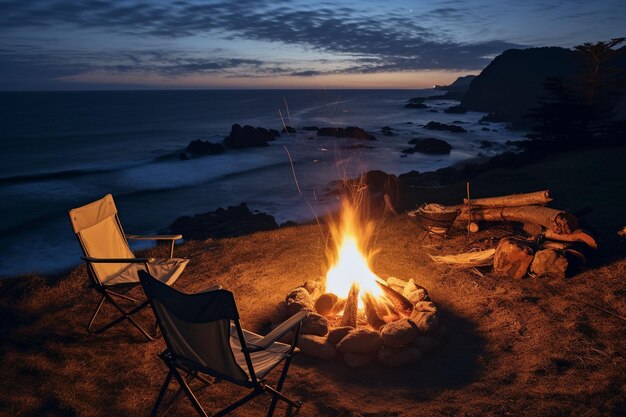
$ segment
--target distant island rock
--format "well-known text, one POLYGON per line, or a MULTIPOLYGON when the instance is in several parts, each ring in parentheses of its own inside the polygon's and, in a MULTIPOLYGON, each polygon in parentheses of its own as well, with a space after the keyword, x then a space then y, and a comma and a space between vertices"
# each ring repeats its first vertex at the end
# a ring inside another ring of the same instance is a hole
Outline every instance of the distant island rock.
POLYGON ((341 138, 347 138, 365 140, 375 141, 376 137, 368 133, 363 129, 358 127, 348 127, 344 128, 336 127, 322 127, 317 132, 317 136, 323 136, 341 138))
POLYGON ((434 121, 430 121, 427 125, 423 126, 427 129, 432 130, 444 131, 448 131, 456 133, 463 133, 467 132, 463 127, 451 124, 450 125, 434 121))
POLYGON ((261 147, 268 146, 268 142, 275 140, 280 135, 279 132, 273 129, 267 129, 260 127, 254 127, 247 125, 242 127, 238 124, 234 124, 229 135, 223 140, 223 145, 229 148, 235 149, 239 149, 251 147, 261 147))
POLYGON ((467 113, 468 110, 467 107, 460 105, 455 105, 457 106, 452 106, 444 110, 444 113, 453 114, 462 114, 467 113))
POLYGON ((282 129, 281 133, 296 133, 296 129, 291 126, 286 126, 282 129))
POLYGON ((213 238, 233 237, 265 230, 274 230, 280 228, 273 216, 263 213, 252 213, 244 202, 238 206, 230 206, 225 209, 220 207, 214 211, 198 214, 191 216, 183 216, 176 219, 170 226, 170 232, 178 234, 183 234, 185 239, 198 240, 213 238))
POLYGON ((434 138, 429 138, 421 139, 415 138, 407 143, 415 145, 411 148, 403 149, 401 152, 405 154, 411 154, 416 152, 435 155, 438 154, 448 154, 452 151, 452 146, 447 142, 443 140, 434 138))
POLYGON ((422 102, 410 102, 406 104, 405 103, 404 108, 413 109, 424 109, 430 107, 422 102))
POLYGON ((216 155, 225 152, 225 148, 219 143, 214 143, 207 141, 198 140, 194 140, 187 146, 185 150, 190 153, 194 155, 200 156, 211 155, 216 155))

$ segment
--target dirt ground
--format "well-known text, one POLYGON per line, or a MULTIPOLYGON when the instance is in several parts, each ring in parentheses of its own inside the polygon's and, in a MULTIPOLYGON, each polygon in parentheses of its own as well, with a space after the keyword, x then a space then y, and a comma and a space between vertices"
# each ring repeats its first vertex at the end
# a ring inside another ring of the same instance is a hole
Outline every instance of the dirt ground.
MULTIPOLYGON (((393 369, 376 364, 364 369, 349 369, 340 358, 327 362, 299 355, 294 361, 284 389, 288 395, 304 400, 300 416, 394 417, 399 416, 585 416, 626 416, 626 241, 614 233, 624 225, 626 177, 623 166, 626 147, 551 156, 521 168, 495 170, 473 178, 472 189, 476 197, 551 189, 559 208, 593 207, 593 212, 581 220, 596 231, 601 248, 586 270, 566 280, 535 279, 514 280, 496 277, 488 268, 481 276, 468 271, 456 271, 434 263, 428 255, 449 254, 496 245, 498 238, 512 232, 509 227, 493 226, 469 237, 459 230, 449 240, 421 239, 420 229, 405 215, 387 218, 379 227, 373 246, 380 249, 372 268, 380 277, 412 278, 427 289, 440 310, 448 332, 446 344, 413 366, 393 369)), ((148 343, 127 323, 100 335, 88 335, 85 327, 98 299, 87 283, 85 267, 80 267, 60 277, 31 276, 0 280, 0 416, 148 416, 167 371, 156 355, 165 348, 162 338, 148 343)), ((189 242, 177 247, 177 255, 192 259, 174 287, 187 292, 197 292, 217 283, 234 292, 244 327, 264 334, 271 310, 292 289, 307 280, 322 278, 327 267, 324 252, 328 230, 313 224, 229 239, 189 242)), ((245 393, 240 389, 223 382, 204 389, 199 399, 213 413, 245 393)), ((465 193, 465 182, 437 189, 413 189, 416 201, 459 203, 465 193)), ((233 412, 232 416, 263 416, 270 399, 264 395, 233 412)), ((168 413, 173 416, 195 415, 190 403, 183 397, 168 413)), ((154 319, 146 310, 141 320, 148 325, 154 319)), ((153 256, 166 254, 163 247, 149 251, 153 256)), ((284 415, 286 408, 282 403, 275 415, 284 415)), ((104 320, 113 311, 105 309, 104 320)))
MULTIPOLYGON (((286 384, 286 393, 305 402, 298 416, 616 416, 626 412, 625 358, 626 322, 587 304, 592 304, 626 316, 625 285, 626 260, 619 260, 560 281, 529 279, 518 281, 494 277, 488 270, 483 277, 470 272, 449 270, 432 262, 427 254, 443 254, 491 244, 491 237, 510 233, 499 227, 485 230, 469 238, 459 231, 448 241, 428 238, 420 241, 420 230, 405 215, 389 219, 380 227, 375 244, 382 249, 372 267, 380 277, 412 278, 429 290, 431 297, 441 310, 449 333, 445 345, 413 366, 395 369, 376 364, 364 369, 350 369, 339 359, 327 362, 300 355, 295 359, 286 384)), ((88 335, 84 328, 98 298, 86 288, 85 269, 81 266, 55 283, 41 276, 3 282, 0 308, 3 340, 1 346, 0 413, 9 416, 61 416, 148 415, 167 371, 156 355, 165 347, 162 339, 147 343, 126 323, 100 335, 88 335)), ((245 327, 264 333, 271 308, 293 288, 310 279, 320 279, 325 269, 325 228, 312 225, 259 233, 235 239, 188 243, 179 247, 176 254, 192 258, 189 266, 174 287, 192 293, 217 283, 234 292, 245 327)), ((208 412, 217 410, 245 393, 223 382, 204 389, 200 397, 208 412)), ((270 400, 264 395, 235 411, 234 416, 262 416, 270 400)), ((169 411, 171 416, 194 415, 189 402, 184 397, 169 411)), ((286 408, 281 404, 276 415, 284 415, 286 408)), ((148 312, 141 318, 147 323, 151 322, 148 312)))

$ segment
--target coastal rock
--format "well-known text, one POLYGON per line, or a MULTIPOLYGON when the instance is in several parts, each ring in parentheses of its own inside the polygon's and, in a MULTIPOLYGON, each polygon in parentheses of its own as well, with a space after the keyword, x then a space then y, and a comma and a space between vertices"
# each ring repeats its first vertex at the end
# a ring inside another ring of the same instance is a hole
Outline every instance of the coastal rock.
POLYGON ((239 149, 251 147, 261 147, 268 146, 268 142, 275 140, 276 136, 273 132, 261 127, 254 127, 247 125, 242 127, 238 124, 234 124, 231 129, 230 135, 226 137, 223 142, 224 146, 234 149, 239 149))
POLYGON ((286 126, 280 131, 283 133, 296 133, 296 129, 291 126, 286 126))
POLYGON ((383 342, 386 346, 397 347, 407 345, 413 341, 417 335, 417 331, 411 321, 407 319, 401 319, 396 321, 389 323, 382 327, 380 331, 383 342))
POLYGON ((376 352, 372 352, 370 353, 346 353, 344 356, 344 363, 351 368, 359 368, 364 367, 370 364, 376 360, 377 356, 376 352))
POLYGON ((305 335, 300 335, 298 342, 298 347, 301 351, 304 354, 311 357, 327 360, 333 359, 337 355, 337 351, 333 345, 327 342, 327 340, 323 337, 312 335, 305 335))
POLYGON ((201 156, 210 155, 216 155, 225 152, 225 148, 220 144, 213 143, 208 141, 196 140, 190 142, 186 148, 186 151, 192 154, 201 156))
POLYGON ((316 313, 309 313, 306 319, 302 323, 301 332, 304 334, 310 334, 320 336, 325 336, 328 332, 328 322, 326 318, 316 313))
POLYGON ((449 154, 452 148, 452 146, 447 142, 443 140, 434 138, 418 139, 412 139, 410 143, 414 143, 414 147, 402 150, 402 152, 408 154, 418 152, 428 154, 449 154))
POLYGON ((334 345, 337 345, 349 332, 353 330, 353 328, 349 326, 339 326, 341 327, 336 327, 330 330, 327 337, 327 340, 334 345))
POLYGON ((453 114, 462 114, 467 113, 468 109, 464 106, 460 105, 455 105, 457 106, 452 106, 444 110, 444 113, 453 114))
POLYGON ((467 132, 464 128, 452 124, 450 125, 434 121, 430 121, 425 127, 426 129, 433 130, 444 131, 448 131, 456 133, 463 133, 467 132))
POLYGON ((316 126, 305 126, 300 129, 307 131, 317 131, 320 129, 316 126))
POLYGON ((414 347, 386 347, 378 352, 378 358, 380 362, 389 367, 397 367, 410 365, 420 361, 422 357, 422 354, 420 350, 414 347))
POLYGON ((383 345, 383 343, 379 332, 363 328, 359 328, 351 331, 337 344, 337 351, 344 353, 366 353, 378 351, 383 345))
POLYGON ((369 134, 361 128, 357 127, 348 127, 344 128, 336 127, 322 127, 317 132, 317 136, 324 136, 340 138, 348 138, 355 139, 368 140, 372 141, 376 140, 375 136, 369 134))
POLYGON ((469 88, 471 83, 476 76, 474 75, 468 75, 462 76, 457 78, 454 82, 448 85, 436 85, 434 89, 448 91, 460 93, 465 93, 469 88))
POLYGON ((229 206, 227 209, 219 208, 214 211, 193 215, 195 216, 183 216, 178 218, 171 224, 169 228, 172 233, 185 235, 185 239, 198 240, 203 240, 209 238, 235 237, 259 231, 270 230, 274 230, 279 227, 273 216, 263 213, 252 213, 244 202, 237 206, 229 206))

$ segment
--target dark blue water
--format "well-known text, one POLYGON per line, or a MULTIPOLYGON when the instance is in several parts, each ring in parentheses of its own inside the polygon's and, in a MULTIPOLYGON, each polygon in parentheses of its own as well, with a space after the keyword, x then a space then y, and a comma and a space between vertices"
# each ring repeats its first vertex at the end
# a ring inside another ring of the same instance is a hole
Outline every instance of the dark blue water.
MULTIPOLYGON (((0 262, 0 275, 12 276, 29 272, 55 272, 79 263, 80 251, 67 220, 67 211, 111 192, 115 197, 125 229, 132 233, 151 233, 165 229, 177 216, 212 210, 216 207, 247 202, 251 208, 265 211, 277 217, 278 222, 308 220, 331 209, 337 202, 328 195, 330 181, 371 169, 380 169, 397 174, 412 170, 429 171, 484 153, 478 146, 484 138, 501 144, 515 136, 494 124, 498 131, 483 132, 478 124, 481 114, 450 115, 440 112, 454 102, 444 100, 431 103, 440 113, 401 108, 409 97, 430 94, 434 91, 377 90, 203 90, 196 91, 0 92, 0 212, 0 244, 4 250, 0 262), (297 128, 304 126, 359 126, 374 133, 380 140, 369 143, 374 149, 347 150, 352 141, 312 137, 311 132, 301 131, 294 135, 283 135, 268 147, 233 151, 220 155, 182 161, 176 156, 193 139, 220 141, 228 134, 233 123, 281 129, 283 121, 297 128), (418 136, 439 136, 455 146, 450 156, 431 156, 415 154, 402 158, 400 151, 409 139, 418 136), (420 126, 431 120, 446 122, 461 120, 472 132, 463 135, 441 132, 424 131, 420 126), (387 138, 380 133, 382 126, 391 126, 398 135, 387 138), (302 194, 297 192, 289 155, 292 159, 302 194)), ((492 154, 504 148, 496 147, 488 151, 492 154)))

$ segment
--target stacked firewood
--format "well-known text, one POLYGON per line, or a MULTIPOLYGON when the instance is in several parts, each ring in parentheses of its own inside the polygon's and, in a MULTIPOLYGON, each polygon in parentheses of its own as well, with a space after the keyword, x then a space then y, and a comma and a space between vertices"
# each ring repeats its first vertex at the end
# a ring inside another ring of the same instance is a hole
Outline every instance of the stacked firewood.
POLYGON ((335 294, 325 292, 322 282, 309 281, 289 293, 284 301, 279 304, 272 318, 272 323, 277 323, 302 310, 308 311, 309 315, 302 326, 299 347, 305 355, 322 359, 332 359, 340 356, 347 365, 354 368, 366 366, 377 361, 388 366, 405 366, 416 362, 442 344, 446 331, 445 327, 441 325, 437 308, 430 299, 426 290, 412 280, 406 281, 392 277, 385 281, 377 281, 384 295, 376 298, 370 293, 361 294, 364 308, 359 308, 359 287, 354 283, 346 299, 341 299, 335 294))
POLYGON ((536 192, 470 200, 464 199, 464 205, 445 207, 449 209, 458 209, 460 212, 456 222, 467 226, 469 231, 478 231, 486 222, 513 222, 520 223, 526 236, 503 238, 496 247, 493 264, 495 272, 501 275, 519 279, 527 275, 564 278, 575 267, 586 262, 588 251, 597 249, 597 243, 591 234, 579 228, 576 216, 569 212, 544 206, 552 201, 548 190, 536 192))

